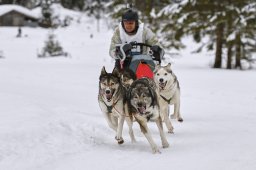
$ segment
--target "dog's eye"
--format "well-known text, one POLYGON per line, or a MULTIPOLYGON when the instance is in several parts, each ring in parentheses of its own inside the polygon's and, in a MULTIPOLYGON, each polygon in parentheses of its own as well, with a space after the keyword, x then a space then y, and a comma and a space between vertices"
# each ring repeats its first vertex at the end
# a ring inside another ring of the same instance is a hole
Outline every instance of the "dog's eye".
POLYGON ((159 73, 155 74, 158 76, 159 76, 159 73))
POLYGON ((107 83, 103 83, 104 86, 107 86, 107 83))
POLYGON ((168 73, 163 74, 166 76, 167 74, 168 73))
POLYGON ((112 86, 116 84, 112 82, 111 85, 112 86))

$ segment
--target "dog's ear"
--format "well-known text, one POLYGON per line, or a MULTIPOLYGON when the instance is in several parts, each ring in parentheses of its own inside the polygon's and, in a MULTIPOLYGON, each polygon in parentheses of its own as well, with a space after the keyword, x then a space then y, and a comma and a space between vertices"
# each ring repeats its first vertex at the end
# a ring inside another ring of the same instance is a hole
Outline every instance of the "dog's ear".
POLYGON ((101 71, 101 75, 106 75, 107 73, 104 65, 101 71))
POLYGON ((156 73, 157 70, 161 67, 160 64, 157 64, 155 67, 153 72, 156 73))
POLYGON ((166 65, 165 67, 168 72, 172 73, 171 64, 172 63, 168 63, 167 67, 166 65))
POLYGON ((164 67, 171 68, 171 63, 167 63, 169 64, 164 67))
POLYGON ((121 77, 120 70, 116 67, 115 66, 112 72, 113 75, 119 78, 121 77))

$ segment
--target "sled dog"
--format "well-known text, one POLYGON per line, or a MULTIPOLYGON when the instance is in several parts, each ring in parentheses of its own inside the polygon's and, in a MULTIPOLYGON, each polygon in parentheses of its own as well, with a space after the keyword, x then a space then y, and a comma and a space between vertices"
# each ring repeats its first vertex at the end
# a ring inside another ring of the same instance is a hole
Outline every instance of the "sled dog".
POLYGON ((153 153, 155 153, 159 152, 159 150, 152 137, 147 124, 148 121, 155 121, 159 130, 163 148, 165 148, 169 147, 169 145, 164 132, 163 133, 163 128, 162 121, 160 115, 160 113, 158 99, 156 91, 156 87, 154 81, 150 79, 146 78, 142 78, 142 79, 135 80, 131 85, 128 91, 127 97, 129 114, 131 114, 139 124, 141 130, 143 134, 144 134, 150 145, 153 153))
POLYGON ((155 67, 154 74, 154 80, 156 84, 158 90, 159 96, 159 100, 161 116, 167 127, 169 133, 173 133, 173 127, 170 121, 169 116, 169 105, 173 105, 174 103, 174 112, 171 116, 171 118, 175 118, 180 122, 184 121, 183 120, 180 114, 180 89, 179 82, 176 76, 173 72, 171 68, 171 64, 170 63, 166 66, 162 66, 158 65, 155 67))
POLYGON ((121 83, 124 88, 125 92, 124 101, 124 110, 126 117, 126 121, 128 125, 129 129, 129 133, 131 140, 133 143, 137 141, 136 140, 133 131, 132 127, 133 125, 134 118, 131 113, 130 115, 129 112, 128 105, 128 101, 127 97, 129 89, 132 83, 136 80, 136 76, 134 72, 128 68, 126 68, 120 71, 120 77, 121 83))
POLYGON ((103 112, 109 126, 111 128, 116 132, 116 136, 115 139, 117 140, 118 144, 122 144, 124 141, 122 137, 122 133, 125 116, 123 106, 124 90, 120 82, 119 74, 117 69, 115 67, 112 72, 113 73, 107 73, 105 69, 105 67, 103 67, 101 71, 99 83, 99 89, 98 100, 101 111, 103 112))
POLYGON ((136 80, 136 76, 134 72, 128 68, 125 69, 120 72, 121 75, 120 76, 122 85, 124 86, 126 90, 128 90, 130 86, 133 82, 134 81, 136 80))
POLYGON ((105 69, 105 67, 103 67, 99 78, 99 88, 98 99, 99 105, 105 117, 110 128, 111 128, 116 132, 116 136, 115 139, 117 140, 118 144, 122 144, 124 141, 122 137, 123 124, 124 124, 125 117, 123 101, 125 95, 123 86, 122 86, 120 81, 119 72, 117 68, 113 69, 112 73, 107 73, 105 69))

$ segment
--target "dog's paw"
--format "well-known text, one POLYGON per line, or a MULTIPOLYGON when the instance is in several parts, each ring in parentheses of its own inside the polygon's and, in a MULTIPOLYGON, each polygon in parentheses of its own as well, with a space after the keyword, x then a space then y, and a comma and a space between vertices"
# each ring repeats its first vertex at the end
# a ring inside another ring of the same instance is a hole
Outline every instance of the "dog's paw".
POLYGON ((174 128, 170 128, 169 130, 168 128, 168 133, 174 134, 174 128))
POLYGON ((117 140, 118 144, 123 144, 124 142, 124 141, 122 137, 119 138, 118 139, 116 135, 115 139, 117 140))
POLYGON ((154 154, 158 153, 161 154, 160 150, 156 147, 152 148, 152 153, 154 154))
POLYGON ((174 134, 174 131, 172 130, 168 130, 168 133, 173 134, 174 134))
POLYGON ((183 120, 181 117, 177 119, 180 123, 184 121, 183 120))
POLYGON ((169 147, 169 143, 167 142, 166 142, 162 144, 163 148, 168 148, 169 147))
POLYGON ((123 144, 124 142, 123 138, 122 140, 118 140, 118 144, 123 144))

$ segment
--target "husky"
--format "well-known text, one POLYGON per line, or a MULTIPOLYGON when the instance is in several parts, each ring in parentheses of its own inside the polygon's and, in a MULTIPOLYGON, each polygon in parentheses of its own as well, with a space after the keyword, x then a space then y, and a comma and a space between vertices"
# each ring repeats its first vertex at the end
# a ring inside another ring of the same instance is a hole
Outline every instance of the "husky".
POLYGON ((169 65, 165 66, 156 65, 154 72, 154 80, 156 84, 158 91, 159 95, 159 99, 161 114, 161 116, 167 127, 169 133, 173 133, 173 127, 170 121, 169 116, 169 105, 174 105, 174 112, 171 116, 171 118, 176 118, 179 122, 183 122, 183 120, 180 114, 180 89, 179 82, 176 76, 173 72, 171 68, 171 63, 167 63, 169 65))
POLYGON ((128 91, 127 97, 129 114, 133 114, 132 115, 138 123, 143 134, 144 134, 150 145, 153 153, 160 153, 160 152, 152 137, 147 124, 148 121, 155 121, 159 130, 163 148, 165 148, 169 147, 169 144, 163 131, 163 127, 162 122, 160 115, 160 113, 158 99, 156 92, 156 87, 154 81, 150 79, 146 78, 142 78, 142 79, 135 80, 131 85, 128 91))
POLYGON ((125 70, 120 71, 120 76, 121 82, 125 89, 128 90, 131 84, 136 80, 136 76, 134 72, 128 68, 123 69, 125 70))
POLYGON ((118 69, 116 68, 113 69, 112 73, 107 73, 105 69, 105 67, 103 67, 99 78, 99 87, 98 100, 101 111, 103 112, 109 126, 112 129, 116 132, 116 136, 115 139, 117 140, 118 144, 122 144, 124 141, 122 137, 123 123, 124 125, 125 116, 123 103, 124 95, 124 91, 123 87, 120 82, 120 79, 118 69))
MULTIPOLYGON (((132 142, 135 142, 135 139, 132 128, 132 122, 130 117, 125 115, 127 114, 124 112, 124 105, 125 101, 126 91, 122 84, 120 80, 120 74, 119 70, 115 67, 112 72, 113 73, 107 73, 105 69, 105 67, 103 67, 99 78, 99 88, 98 99, 99 105, 105 117, 110 128, 114 130, 116 132, 116 136, 115 139, 117 140, 118 144, 120 144, 124 143, 124 141, 122 137, 122 133, 124 121, 126 119, 129 128, 129 132, 132 142)), ((128 116, 128 111, 127 113, 128 116)))
POLYGON ((136 141, 133 131, 132 126, 133 126, 134 118, 132 114, 129 114, 128 103, 128 97, 127 99, 128 92, 132 83, 136 80, 136 76, 134 72, 128 68, 124 68, 126 69, 120 70, 120 79, 121 83, 124 88, 125 92, 124 103, 124 110, 126 117, 126 121, 128 125, 129 129, 129 133, 132 143, 135 143, 136 141))

